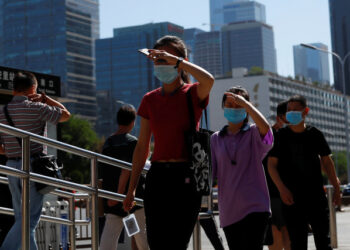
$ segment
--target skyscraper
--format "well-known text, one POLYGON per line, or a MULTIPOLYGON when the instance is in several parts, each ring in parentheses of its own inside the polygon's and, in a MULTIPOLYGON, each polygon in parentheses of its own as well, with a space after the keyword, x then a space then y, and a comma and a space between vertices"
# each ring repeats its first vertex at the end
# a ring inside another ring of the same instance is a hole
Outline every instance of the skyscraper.
POLYGON ((34 1, 0 0, 0 65, 43 73, 61 76, 63 94, 69 101, 66 105, 73 114, 77 114, 91 121, 96 121, 96 106, 94 64, 94 39, 99 38, 99 5, 98 0, 38 0, 34 1))
POLYGON ((253 22, 245 22, 226 25, 222 28, 222 40, 223 74, 225 75, 231 72, 232 68, 243 67, 250 69, 252 67, 257 66, 267 71, 275 73, 277 72, 276 59, 276 52, 274 44, 274 36, 272 27, 266 24, 252 21, 253 22))
MULTIPOLYGON (((340 55, 341 58, 344 58, 350 51, 350 1, 346 0, 329 0, 330 20, 331 31, 332 41, 332 51, 340 55)), ((333 62, 334 74, 335 88, 338 90, 343 91, 342 84, 342 78, 341 66, 338 60, 334 58, 333 62)), ((350 60, 349 56, 345 63, 345 74, 346 94, 350 96, 350 60)))
POLYGON ((188 53, 188 57, 189 61, 193 62, 194 51, 195 45, 195 39, 197 34, 198 34, 206 32, 202 30, 197 28, 190 28, 184 30, 184 34, 183 39, 186 45, 188 53))
POLYGON ((195 35, 194 50, 194 55, 193 62, 198 65, 202 67, 215 76, 222 76, 222 60, 221 39, 221 35, 220 31, 214 31, 210 32, 206 32, 195 35))
POLYGON ((235 2, 245 2, 250 0, 210 0, 210 21, 211 31, 219 31, 224 23, 224 13, 223 6, 230 3, 235 2))
MULTIPOLYGON (((330 84, 329 67, 328 54, 323 52, 306 48, 300 45, 293 46, 294 62, 294 72, 296 77, 299 76, 303 77, 307 79, 311 79, 312 82, 316 82, 329 85, 330 84)), ((316 47, 321 49, 328 50, 327 46, 321 43, 314 43, 310 44, 316 47)))
POLYGON ((224 5, 223 7, 224 19, 224 23, 227 24, 239 22, 250 21, 256 21, 264 23, 266 23, 266 14, 265 7, 263 4, 253 1, 240 1, 236 2, 232 2, 224 5))
MULTIPOLYGON (((99 109, 104 109, 103 105, 107 105, 106 109, 114 108, 108 118, 98 116, 96 131, 100 135, 108 136, 115 128, 115 111, 124 103, 133 104, 137 109, 143 96, 147 92, 160 86, 161 84, 153 75, 153 62, 144 55, 138 52, 138 49, 145 48, 152 48, 156 41, 161 37, 165 35, 175 35, 183 38, 184 28, 169 22, 163 22, 161 23, 152 23, 143 25, 128 27, 114 29, 114 37, 96 40, 96 64, 97 90, 99 99, 104 101, 98 103, 99 109), (110 103, 105 101, 109 99, 110 103)), ((136 134, 139 129, 140 120, 137 120, 133 133, 136 134)))

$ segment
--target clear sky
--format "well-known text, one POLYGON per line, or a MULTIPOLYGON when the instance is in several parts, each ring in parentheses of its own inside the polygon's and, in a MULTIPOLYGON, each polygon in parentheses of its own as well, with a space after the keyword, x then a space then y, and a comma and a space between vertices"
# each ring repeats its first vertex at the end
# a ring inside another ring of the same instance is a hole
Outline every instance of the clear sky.
MULTIPOLYGON (((330 50, 331 45, 329 15, 328 0, 257 0, 266 6, 266 13, 267 23, 273 26, 275 38, 275 45, 277 53, 278 74, 286 76, 290 75, 294 76, 293 53, 292 46, 302 43, 311 43, 320 42, 326 44, 330 50)), ((207 31, 209 30, 209 0, 106 0, 100 0, 100 22, 101 38, 112 37, 113 32, 113 28, 137 25, 153 22, 158 22, 169 21, 187 28, 197 27, 207 31)), ((333 82, 333 71, 331 57, 330 58, 330 70, 331 82, 333 82)))

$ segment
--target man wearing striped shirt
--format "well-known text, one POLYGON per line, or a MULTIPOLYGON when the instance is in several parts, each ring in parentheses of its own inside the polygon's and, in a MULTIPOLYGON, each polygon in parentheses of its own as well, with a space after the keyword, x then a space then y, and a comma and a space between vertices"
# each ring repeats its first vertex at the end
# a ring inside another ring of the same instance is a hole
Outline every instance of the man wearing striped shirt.
MULTIPOLYGON (((7 105, 9 115, 15 127, 33 133, 46 136, 46 122, 54 124, 66 121, 70 118, 70 113, 62 104, 43 94, 37 94, 37 81, 34 75, 27 72, 17 74, 13 80, 14 87, 12 100, 7 105)), ((9 183, 15 215, 15 222, 5 239, 0 250, 17 249, 21 247, 21 211, 21 181, 18 177, 8 176, 9 183)), ((22 153, 21 146, 15 137, 4 133, 0 133, 0 153, 4 154, 8 157, 7 166, 22 170, 22 153)), ((35 182, 30 182, 30 250, 37 250, 37 246, 34 238, 36 226, 39 220, 43 203, 43 195, 36 191, 35 182)), ((46 146, 37 143, 31 142, 30 146, 31 156, 46 152, 46 146)), ((0 123, 9 125, 3 110, 0 110, 0 123)))

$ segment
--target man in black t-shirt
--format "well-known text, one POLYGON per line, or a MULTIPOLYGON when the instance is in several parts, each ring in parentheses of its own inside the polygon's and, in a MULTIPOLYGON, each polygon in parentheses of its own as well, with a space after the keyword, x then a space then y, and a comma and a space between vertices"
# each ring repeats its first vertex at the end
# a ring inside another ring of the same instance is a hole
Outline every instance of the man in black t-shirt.
POLYGON ((305 124, 305 118, 308 113, 309 109, 306 104, 306 99, 301 96, 292 96, 288 102, 286 118, 290 126, 281 129, 277 132, 273 149, 269 152, 268 166, 269 172, 271 177, 279 191, 283 203, 283 211, 286 221, 288 230, 290 237, 292 250, 307 250, 308 223, 312 227, 315 243, 317 249, 332 249, 330 245, 329 230, 329 214, 327 200, 323 187, 321 168, 321 162, 328 178, 334 189, 334 204, 340 204, 340 189, 335 172, 334 166, 331 156, 331 151, 321 131, 314 127, 305 124))
MULTIPOLYGON (((129 134, 129 133, 134 127, 136 116, 136 109, 131 105, 124 105, 118 111, 117 116, 118 130, 112 135, 108 137, 103 147, 102 154, 127 162, 132 162, 133 153, 137 143, 137 138, 129 134)), ((116 201, 104 199, 104 211, 106 219, 104 228, 101 236, 100 247, 101 250, 117 249, 118 239, 123 227, 123 217, 127 216, 127 214, 122 207, 123 203, 116 201)), ((105 164, 99 164, 99 171, 102 181, 102 185, 103 189, 121 194, 127 194, 129 179, 131 171, 127 170, 105 164)), ((145 227, 145 223, 144 208, 136 206, 129 213, 134 213, 140 228, 140 232, 134 236, 138 250, 144 250, 148 249, 145 227)), ((143 184, 141 178, 136 192, 136 197, 143 199, 143 184)))

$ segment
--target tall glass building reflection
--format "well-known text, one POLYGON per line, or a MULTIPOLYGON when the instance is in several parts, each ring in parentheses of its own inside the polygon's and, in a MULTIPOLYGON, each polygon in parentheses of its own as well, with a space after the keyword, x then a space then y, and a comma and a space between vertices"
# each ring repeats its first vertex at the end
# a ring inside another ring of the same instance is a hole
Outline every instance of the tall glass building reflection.
MULTIPOLYGON (((96 41, 96 69, 98 105, 98 117, 96 129, 98 134, 105 137, 111 134, 116 128, 116 123, 115 114, 119 107, 125 103, 131 104, 138 108, 141 100, 145 93, 158 87, 162 84, 153 76, 153 63, 144 55, 138 52, 138 49, 145 48, 152 48, 156 41, 161 37, 168 34, 183 37, 184 31, 183 27, 177 25, 169 22, 162 22, 114 29, 114 36, 111 38, 100 39, 96 41)), ((133 133, 138 135, 139 125, 139 120, 137 120, 133 133)))
POLYGON ((98 0, 38 0, 32 1, 0 0, 0 65, 60 76, 64 86, 62 86, 63 94, 69 100, 66 104, 70 111, 94 122, 96 118, 96 106, 94 64, 94 39, 99 38, 99 5, 98 0))
MULTIPOLYGON (((293 46, 294 64, 294 71, 296 77, 303 77, 307 80, 311 80, 312 82, 316 82, 328 85, 330 84, 329 67, 328 54, 323 52, 306 48, 300 45, 293 46)), ((328 50, 327 46, 321 43, 314 43, 310 44, 316 47, 324 50, 328 50)))

